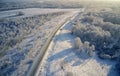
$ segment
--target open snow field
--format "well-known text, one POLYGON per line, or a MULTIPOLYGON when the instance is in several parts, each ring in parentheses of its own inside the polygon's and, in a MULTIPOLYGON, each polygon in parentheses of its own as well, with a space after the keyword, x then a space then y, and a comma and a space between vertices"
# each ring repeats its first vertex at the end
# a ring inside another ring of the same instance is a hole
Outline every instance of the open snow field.
POLYGON ((0 76, 120 76, 120 20, 120 0, 109 0, 103 1, 99 0, 90 1, 92 0, 84 0, 86 1, 80 0, 0 0, 0 76))
POLYGON ((51 9, 45 8, 47 9, 43 8, 45 9, 41 8, 29 8, 25 9, 19 9, 15 10, 3 11, 0 12, 0 18, 9 18, 13 17, 11 18, 15 17, 13 18, 23 17, 27 17, 36 15, 45 14, 53 13, 58 12, 68 12, 77 10, 75 9, 51 9), (20 12, 23 14, 19 15, 19 13, 20 12))
MULTIPOLYGON (((71 12, 69 8, 69 10, 62 9, 64 10, 60 9, 62 10, 55 9, 57 10, 51 9, 42 9, 42 13, 40 11, 36 13, 34 12, 35 13, 30 13, 32 10, 31 8, 31 11, 29 11, 29 15, 26 13, 28 17, 29 16, 36 15, 40 14, 44 14, 58 12, 58 11, 61 12, 70 11, 64 14, 58 15, 57 17, 53 18, 45 23, 41 26, 40 26, 33 30, 31 34, 27 35, 24 40, 23 40, 18 44, 15 46, 11 48, 7 51, 5 56, 3 57, 1 57, 0 62, 1 64, 0 65, 2 65, 0 69, 3 71, 0 71, 0 75, 5 76, 7 75, 12 76, 25 76, 28 72, 29 71, 31 66, 32 66, 32 64, 39 53, 41 49, 42 48, 49 37, 50 33, 53 32, 54 28, 55 30, 57 26, 59 26, 64 23, 67 19, 71 17, 75 14, 77 13, 77 9, 76 11, 72 9, 71 8, 71 12), (50 12, 50 10, 52 11, 54 12, 50 12)), ((37 9, 35 10, 33 9, 35 11, 37 11, 37 9)), ((27 12, 27 10, 26 8, 26 12, 27 12)))
POLYGON ((85 54, 81 55, 77 52, 76 52, 77 50, 73 48, 74 42, 74 38, 77 36, 71 35, 71 34, 70 30, 73 22, 79 18, 79 15, 77 15, 72 21, 65 25, 57 32, 50 45, 44 57, 42 62, 36 75, 37 76, 118 76, 118 75, 115 69, 114 70, 115 66, 114 68, 115 63, 114 61, 112 62, 108 60, 103 60, 99 58, 98 57, 96 54, 92 57, 89 57, 86 55, 85 54))

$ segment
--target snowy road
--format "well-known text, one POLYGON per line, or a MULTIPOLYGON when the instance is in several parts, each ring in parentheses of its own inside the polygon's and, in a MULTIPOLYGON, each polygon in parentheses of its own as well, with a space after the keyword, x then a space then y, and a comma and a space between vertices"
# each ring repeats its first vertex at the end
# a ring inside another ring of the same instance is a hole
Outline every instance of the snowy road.
MULTIPOLYGON (((43 48, 41 49, 41 52, 39 53, 39 56, 34 60, 33 66, 31 67, 31 70, 29 71, 28 76, 33 76, 36 71, 37 68, 38 68, 39 62, 41 62, 41 58, 42 58, 48 46, 49 42, 51 42, 51 39, 52 39, 58 28, 59 29, 59 27, 63 26, 64 24, 68 23, 70 20, 73 19, 73 17, 78 13, 78 10, 77 11, 73 11, 69 15, 67 15, 68 17, 67 19, 64 19, 64 17, 62 17, 62 19, 59 19, 57 21, 59 21, 59 22, 57 22, 57 24, 54 26, 55 28, 54 28, 54 31, 51 32, 51 34, 48 37, 50 37, 47 40, 44 45, 43 48), (64 22, 62 24, 60 23, 62 21, 64 22), (55 26, 56 26, 56 27, 55 26)), ((53 22, 56 22, 56 21, 53 21, 53 22)))
MULTIPOLYGON (((33 65, 36 60, 39 64, 40 59, 38 60, 37 58, 40 53, 41 55, 41 51, 44 46, 46 46, 46 43, 49 38, 50 38, 52 31, 53 33, 56 29, 58 27, 62 25, 66 22, 78 12, 79 11, 72 11, 71 9, 71 12, 65 13, 61 15, 56 16, 55 19, 53 16, 49 21, 45 22, 41 27, 41 25, 39 26, 35 29, 32 29, 34 30, 21 41, 23 42, 21 42, 9 50, 8 51, 4 57, 0 59, 1 65, 0 63, 1 68, 2 66, 8 64, 6 65, 10 64, 10 65, 3 68, 1 72, 3 73, 1 74, 0 72, 0 76, 4 74, 4 75, 15 76, 26 76, 33 65), (12 74, 9 74, 10 73, 12 74)), ((39 24, 34 24, 37 25, 39 24)), ((28 76, 30 76, 29 74, 28 76)), ((37 66, 38 68, 38 65, 37 66)))
MULTIPOLYGON (((57 53, 61 51, 64 50, 63 53, 61 52, 60 57, 63 55, 64 57, 65 55, 66 54, 70 52, 72 52, 73 48, 72 50, 72 45, 74 41, 73 38, 74 40, 75 36, 72 36, 70 30, 68 29, 70 29, 73 22, 79 18, 80 14, 78 14, 78 15, 74 17, 71 21, 61 27, 59 31, 58 29, 58 31, 50 44, 46 53, 44 57, 41 65, 39 66, 44 66, 45 63, 46 65, 50 63, 48 61, 46 64, 46 59, 48 58, 48 60, 52 61, 50 60, 55 58, 54 57, 57 58, 55 59, 59 59, 59 54, 58 56, 54 56, 52 57, 54 58, 50 58, 49 60, 48 56, 49 56, 53 55, 53 51, 55 53, 57 53)), ((36 76, 47 76, 44 74, 50 74, 50 68, 48 69, 49 68, 43 69, 39 68, 38 72, 37 72, 36 76), (48 73, 45 73, 46 72, 48 73)), ((56 70, 55 68, 54 70, 56 70)))
POLYGON ((113 64, 114 66, 114 62, 109 61, 105 61, 98 58, 96 54, 92 57, 80 56, 78 52, 75 52, 77 51, 73 48, 74 40, 75 36, 71 34, 70 30, 73 22, 78 19, 80 15, 77 15, 73 20, 66 24, 59 30, 58 31, 54 37, 48 48, 46 53, 43 59, 35 76, 117 76, 117 74, 115 70, 113 64))

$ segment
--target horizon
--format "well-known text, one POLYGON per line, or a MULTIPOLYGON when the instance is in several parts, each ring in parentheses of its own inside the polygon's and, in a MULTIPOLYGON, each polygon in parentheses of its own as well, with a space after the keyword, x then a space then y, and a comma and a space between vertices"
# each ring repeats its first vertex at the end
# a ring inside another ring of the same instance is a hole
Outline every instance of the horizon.
MULTIPOLYGON (((48 1, 67 1, 65 0, 1 0, 0 2, 25 2, 23 1, 28 2, 35 2, 48 1)), ((84 1, 82 2, 86 1, 90 1, 93 2, 94 1, 98 1, 109 2, 113 1, 112 2, 116 1, 114 2, 119 1, 120 1, 120 0, 91 0, 93 1, 89 0, 66 0, 69 1, 75 2, 79 2, 84 1)))

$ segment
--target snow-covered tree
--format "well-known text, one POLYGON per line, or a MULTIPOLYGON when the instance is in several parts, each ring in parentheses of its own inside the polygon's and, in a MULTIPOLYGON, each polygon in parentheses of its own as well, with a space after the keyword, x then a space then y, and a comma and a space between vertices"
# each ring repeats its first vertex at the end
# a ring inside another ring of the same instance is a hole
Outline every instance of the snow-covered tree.
POLYGON ((89 47, 90 43, 87 41, 85 41, 84 44, 84 46, 83 46, 86 53, 88 53, 90 46, 89 47))
POLYGON ((83 46, 83 44, 80 38, 78 37, 76 37, 75 40, 74 47, 77 49, 82 50, 83 46))
POLYGON ((90 55, 88 56, 93 56, 94 54, 95 46, 93 45, 91 46, 90 46, 88 54, 90 55))

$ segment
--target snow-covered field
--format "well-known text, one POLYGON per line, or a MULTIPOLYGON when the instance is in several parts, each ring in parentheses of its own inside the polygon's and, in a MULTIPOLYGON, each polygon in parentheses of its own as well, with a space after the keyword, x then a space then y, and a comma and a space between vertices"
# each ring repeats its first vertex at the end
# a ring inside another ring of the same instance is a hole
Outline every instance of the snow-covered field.
POLYGON ((36 76, 120 76, 120 23, 119 18, 120 20, 120 13, 119 9, 120 2, 115 1, 103 1, 105 2, 99 1, 89 1, 73 0, 18 0, 0 0, 0 76, 28 76, 32 73, 36 76), (50 43, 50 44, 45 52, 45 55, 40 52, 43 50, 47 43, 52 37, 51 33, 55 32, 56 27, 63 25, 57 32, 50 43), (35 63, 40 61, 40 65, 33 66, 35 63), (38 56, 42 57, 44 55, 42 61, 38 56), (33 70, 37 72, 33 73, 33 70))
MULTIPOLYGON (((0 62, 0 75, 3 76, 25 76, 28 72, 29 71, 31 66, 32 66, 32 64, 39 53, 40 50, 41 52, 41 49, 44 45, 46 41, 49 37, 49 34, 55 29, 56 29, 57 26, 59 26, 65 22, 68 18, 73 16, 76 12, 77 14, 77 9, 76 11, 71 10, 71 12, 69 9, 69 12, 61 15, 59 15, 56 17, 45 23, 43 24, 45 25, 40 26, 33 30, 31 34, 27 35, 24 40, 15 46, 11 48, 7 51, 5 56, 3 57, 1 57, 0 62)), ((53 13, 57 11, 57 12, 59 11, 64 12, 67 10, 60 10, 48 9, 48 13, 46 8, 45 11, 42 11, 42 14, 51 13, 50 10, 54 12, 53 13)), ((41 14, 40 10, 38 14, 38 12, 36 13, 30 13, 33 14, 29 16, 41 14)), ((36 10, 37 12, 37 9, 36 10)))
POLYGON ((12 18, 10 17, 14 18, 23 17, 28 17, 36 15, 45 14, 53 13, 58 12, 68 12, 77 10, 75 9, 51 9, 45 8, 47 9, 43 8, 45 9, 41 8, 29 8, 25 9, 19 9, 15 10, 3 11, 0 12, 0 18, 12 18), (23 15, 19 15, 18 13, 20 12, 24 14, 23 15))
MULTIPOLYGON (((71 35, 71 34, 70 30, 73 22, 74 22, 74 20, 65 25, 57 32, 50 45, 44 57, 40 66, 36 75, 37 76, 118 76, 118 75, 115 69, 115 63, 114 61, 112 62, 108 60, 103 60, 99 58, 98 57, 96 53, 93 57, 89 57, 85 54, 80 55, 77 51, 77 50, 73 48, 74 44, 74 38, 77 36, 71 35)), ((76 19, 75 20, 76 20, 80 17, 78 16, 74 18, 76 19)))

